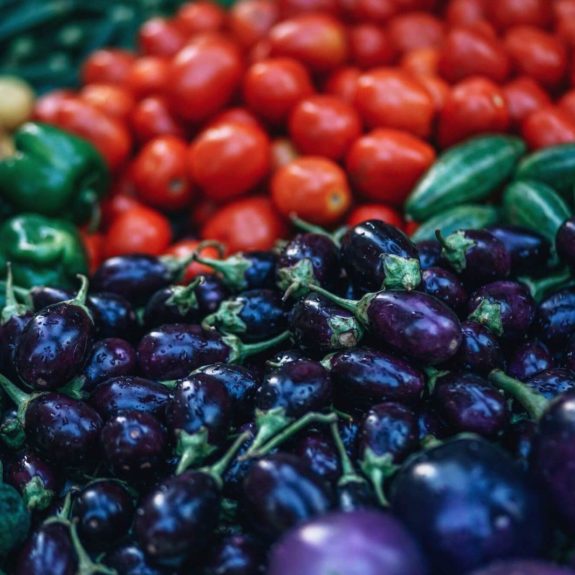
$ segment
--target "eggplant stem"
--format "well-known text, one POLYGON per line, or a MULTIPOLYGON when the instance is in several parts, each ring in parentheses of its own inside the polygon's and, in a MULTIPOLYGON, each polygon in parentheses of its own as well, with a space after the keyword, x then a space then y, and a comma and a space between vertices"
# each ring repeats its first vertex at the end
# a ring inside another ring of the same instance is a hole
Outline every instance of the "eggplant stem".
POLYGON ((253 438, 253 433, 249 431, 245 431, 239 435, 229 449, 220 460, 208 467, 201 470, 210 474, 217 482, 221 484, 223 483, 222 476, 242 445, 251 438, 253 438))
POLYGON ((354 481, 363 482, 364 480, 356 471, 350 458, 346 450, 340 435, 337 422, 333 422, 330 426, 334 442, 339 455, 342 471, 338 484, 354 481))
POLYGON ((349 311, 355 313, 357 309, 357 300, 353 300, 340 297, 317 285, 310 284, 305 286, 312 291, 314 291, 325 297, 329 300, 336 304, 340 307, 349 311))
POLYGON ((531 389, 521 381, 511 377, 500 370, 493 370, 489 375, 489 380, 497 387, 518 401, 533 419, 537 421, 546 409, 549 402, 544 396, 531 389))

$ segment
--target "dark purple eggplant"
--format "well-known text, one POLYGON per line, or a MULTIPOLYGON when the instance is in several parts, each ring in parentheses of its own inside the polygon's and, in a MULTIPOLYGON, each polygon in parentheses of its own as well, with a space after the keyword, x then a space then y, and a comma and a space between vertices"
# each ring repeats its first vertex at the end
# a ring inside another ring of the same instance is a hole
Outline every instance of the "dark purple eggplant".
POLYGON ((524 338, 534 322, 536 314, 536 305, 527 287, 523 284, 511 281, 497 281, 483 286, 473 293, 468 303, 469 319, 484 324, 496 335, 506 340, 515 340, 524 338))
POLYGON ((514 276, 526 274, 529 275, 537 275, 542 271, 546 270, 550 254, 550 244, 548 240, 533 230, 516 226, 507 225, 509 226, 498 225, 487 228, 490 233, 503 243, 511 258, 511 272, 514 276))
POLYGON ((421 270, 425 270, 433 267, 437 267, 441 265, 441 255, 442 245, 436 240, 426 240, 415 243, 418 252, 421 270))
POLYGON ((568 218, 559 228, 555 240, 555 245, 558 256, 573 269, 575 266, 575 218, 568 218))
POLYGON ((536 560, 512 560, 510 561, 497 562, 485 568, 473 572, 472 575, 575 575, 575 571, 547 562, 536 560))
POLYGON ((340 465, 337 450, 330 436, 317 430, 308 429, 303 431, 290 445, 290 452, 306 463, 309 469, 324 481, 331 485, 335 484, 341 473, 340 465))
POLYGON ((220 278, 213 274, 204 274, 196 277, 201 280, 195 288, 195 293, 198 305, 199 313, 202 318, 217 311, 222 302, 230 296, 229 290, 225 287, 220 278))
POLYGON ((547 347, 540 340, 534 339, 519 344, 510 357, 506 371, 510 376, 522 380, 524 380, 540 372, 552 367, 553 363, 553 358, 547 347))
POLYGON ((107 479, 99 479, 86 484, 74 498, 71 510, 71 515, 76 524, 78 534, 84 546, 91 551, 101 551, 109 549, 128 533, 135 508, 133 500, 127 489, 118 481, 107 479))
POLYGON ((418 412, 418 432, 420 444, 425 445, 431 442, 448 436, 453 434, 453 430, 449 426, 441 417, 430 401, 427 401, 420 405, 418 412))
POLYGON ((542 339, 551 346, 560 346, 566 344, 575 332, 575 288, 565 288, 554 293, 547 297, 539 303, 537 311, 537 332, 542 339))
POLYGON ((458 314, 464 310, 468 299, 468 295, 460 280, 451 272, 440 267, 432 267, 422 271, 422 291, 430 295, 435 297, 444 303, 458 314))
POLYGON ((312 293, 299 300, 293 305, 289 317, 289 329, 295 342, 300 348, 314 352, 326 353, 356 346, 363 336, 363 328, 353 314, 349 311, 339 307, 319 294, 312 293))
POLYGON ((163 288, 155 292, 148 300, 144 308, 143 317, 143 324, 148 330, 164 324, 177 323, 199 323, 203 317, 200 312, 196 294, 196 289, 202 279, 196 279, 186 286, 179 285, 175 285, 163 288))
POLYGON ((136 364, 136 352, 128 341, 118 338, 106 338, 96 342, 93 346, 83 371, 83 375, 85 379, 84 388, 89 391, 93 390, 96 386, 104 381, 114 377, 127 376, 134 374, 136 364))
POLYGON ((332 506, 331 495, 324 483, 311 471, 303 461, 294 456, 283 454, 269 455, 255 462, 251 467, 245 480, 242 502, 246 520, 265 538, 273 540, 295 526, 316 516, 325 514, 332 506))
POLYGON ((481 324, 474 321, 466 321, 461 323, 463 338, 462 343, 457 354, 453 359, 453 364, 462 368, 474 371, 480 374, 484 375, 488 374, 491 370, 502 367, 504 361, 501 347, 497 338, 488 328, 481 324))
POLYGON ((211 551, 209 560, 204 568, 205 575, 264 575, 265 571, 265 553, 263 548, 256 538, 247 535, 239 534, 232 534, 223 538, 215 545, 211 551))
POLYGON ((393 512, 418 540, 431 564, 432 572, 444 575, 464 575, 495 560, 519 557, 537 557, 546 550, 547 523, 541 496, 526 473, 500 448, 480 438, 455 438, 421 453, 410 459, 397 475, 392 483, 390 500, 393 512))
POLYGON ((560 368, 551 368, 543 371, 539 372, 525 380, 526 385, 547 399, 552 399, 564 393, 575 389, 575 374, 568 369, 560 368))
POLYGON ((97 334, 99 338, 120 337, 131 341, 139 336, 140 329, 135 312, 130 302, 124 297, 118 294, 107 292, 100 292, 96 293, 91 293, 88 297, 88 303, 93 314, 97 334))
POLYGON ((32 303, 34 312, 38 312, 55 303, 60 303, 74 298, 74 292, 70 290, 58 287, 44 286, 36 286, 31 288, 29 292, 30 299, 32 303))
POLYGON ((432 398, 435 407, 440 415, 455 432, 470 432, 486 437, 493 437, 504 430, 510 419, 510 414, 504 396, 486 380, 474 373, 454 372, 438 378, 434 387, 432 398))
POLYGON ((411 290, 417 288, 421 282, 421 272, 418 252, 416 247, 401 230, 381 220, 368 220, 353 227, 346 232, 341 241, 341 252, 342 262, 354 286, 362 293, 374 292, 385 288, 392 289, 404 289, 411 290))
POLYGON ((533 441, 537 428, 537 423, 527 419, 519 419, 508 426, 501 439, 502 444, 513 456, 516 459, 526 466, 529 460, 532 449, 533 441))
POLYGON ((34 390, 42 391, 55 389, 63 386, 81 373, 91 348, 94 329, 93 317, 85 305, 85 301, 88 287, 87 279, 83 276, 81 289, 73 300, 54 304, 37 313, 30 319, 19 338, 14 354, 14 362, 18 375, 23 382, 34 390))
POLYGON ((272 550, 268 575, 324 575, 340 573, 350 575, 424 575, 428 573, 424 558, 412 537, 402 524, 390 514, 372 510, 359 510, 349 513, 335 513, 320 517, 290 531, 272 550))
POLYGON ((118 574, 127 575, 166 575, 170 572, 161 567, 152 564, 139 545, 131 541, 129 541, 117 547, 103 557, 103 564, 115 570, 118 574))
POLYGON ((564 353, 563 360, 565 367, 575 373, 575 337, 570 338, 563 351, 564 353))

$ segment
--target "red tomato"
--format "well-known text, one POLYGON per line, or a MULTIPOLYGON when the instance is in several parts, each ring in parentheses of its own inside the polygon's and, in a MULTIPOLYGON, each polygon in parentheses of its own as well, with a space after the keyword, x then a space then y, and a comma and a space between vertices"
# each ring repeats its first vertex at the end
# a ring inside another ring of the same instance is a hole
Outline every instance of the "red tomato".
POLYGON ((417 79, 401 69, 378 68, 361 75, 358 81, 357 91, 355 101, 358 110, 364 121, 371 127, 388 127, 407 131, 417 136, 425 137, 429 135, 434 115, 434 104, 430 95, 417 79))
POLYGON ((400 229, 404 230, 404 222, 400 213, 393 208, 382 204, 365 204, 355 208, 347 218, 346 225, 352 227, 368 220, 374 219, 383 221, 400 229))
POLYGON ((191 202, 194 194, 192 184, 188 176, 187 161, 187 146, 184 141, 173 136, 160 136, 150 141, 143 147, 134 160, 132 166, 132 176, 138 198, 147 204, 157 209, 170 212, 183 208, 191 202))
POLYGON ((140 101, 135 108, 131 119, 132 127, 136 137, 140 143, 144 143, 158 136, 172 135, 178 137, 184 137, 185 133, 179 122, 172 114, 165 99, 158 97, 149 97, 140 101))
POLYGON ((522 76, 513 80, 504 86, 503 90, 507 103, 512 124, 518 127, 524 119, 533 112, 552 103, 549 96, 532 78, 522 76))
POLYGON ((392 43, 399 52, 404 53, 415 49, 426 48, 434 48, 440 46, 444 36, 444 26, 442 21, 430 14, 423 12, 414 12, 397 16, 389 22, 387 29, 392 43))
POLYGON ((355 101, 357 90, 358 81, 361 75, 361 71, 357 68, 351 67, 345 67, 335 71, 328 77, 324 88, 326 93, 333 95, 338 97, 348 104, 353 104, 355 101))
POLYGON ((405 225, 405 231, 408 236, 412 236, 417 230, 420 226, 421 225, 417 222, 413 221, 407 221, 405 225))
POLYGON ((288 217, 292 214, 296 214, 301 218, 311 223, 321 225, 330 225, 338 222, 351 205, 351 194, 345 173, 337 164, 324 158, 312 156, 298 158, 277 170, 273 176, 270 187, 273 201, 276 207, 281 214, 288 217))
POLYGON ((299 61, 314 72, 328 72, 344 64, 348 56, 348 47, 345 27, 336 19, 326 14, 316 13, 305 13, 283 21, 273 26, 269 33, 271 56, 293 58, 299 61))
POLYGON ((554 17, 556 21, 560 21, 561 19, 575 17, 575 0, 555 0, 552 4, 552 9, 554 17))
MULTIPOLYGON (((179 259, 184 259, 189 257, 196 252, 201 256, 205 258, 216 259, 221 259, 220 253, 216 247, 210 246, 204 247, 198 251, 197 249, 200 244, 200 240, 184 239, 170 246, 166 251, 164 255, 177 257, 179 259)), ((181 283, 187 285, 199 275, 212 274, 214 270, 210 267, 196 262, 191 262, 185 270, 181 283)))
POLYGON ((446 12, 446 17, 447 23, 451 26, 467 26, 475 24, 484 20, 485 16, 483 2, 483 0, 450 0, 446 12))
POLYGON ((388 129, 376 129, 360 138, 352 145, 345 162, 352 185, 366 198, 399 207, 401 206, 417 181, 435 160, 435 153, 433 148, 423 141, 406 132, 388 129))
POLYGON ((278 7, 275 2, 268 0, 242 0, 235 3, 231 8, 229 12, 229 27, 233 36, 239 44, 245 48, 250 48, 266 36, 270 29, 278 21, 278 7))
POLYGON ((450 86, 441 78, 437 76, 428 75, 425 75, 418 77, 419 81, 428 92, 433 100, 435 112, 442 110, 450 94, 451 90, 450 86))
POLYGON ((380 25, 383 24, 398 12, 398 8, 396 4, 395 0, 346 0, 341 2, 344 4, 345 9, 354 20, 361 22, 369 22, 380 25))
POLYGON ((170 80, 166 87, 167 96, 173 111, 184 119, 196 122, 203 121, 220 110, 229 102, 239 85, 242 75, 242 62, 240 53, 236 45, 230 41, 214 38, 193 43, 182 49, 171 62, 169 74, 170 80))
POLYGON ((567 69, 567 50, 561 41, 552 35, 533 27, 525 26, 517 26, 509 30, 505 37, 505 46, 513 62, 514 66, 520 73, 531 77, 536 81, 546 87, 551 88, 557 87, 565 77, 567 69))
POLYGON ((105 236, 104 257, 108 258, 120 255, 137 254, 162 255, 171 243, 172 233, 169 221, 164 215, 148 207, 142 206, 122 213, 112 222, 105 236))
POLYGON ((229 123, 206 129, 198 136, 189 149, 189 169, 193 179, 202 189, 209 198, 218 201, 225 201, 249 192, 264 179, 270 169, 270 144, 266 133, 259 128, 250 125, 229 123))
POLYGON ((571 16, 571 17, 559 19, 556 25, 555 32, 556 36, 562 40, 568 47, 573 48, 575 45, 575 16, 571 16))
POLYGON ((280 168, 290 163, 298 157, 298 153, 291 140, 284 138, 276 138, 271 143, 271 171, 274 172, 280 168))
POLYGON ((301 99, 313 94, 314 90, 308 73, 302 64, 292 59, 282 58, 280 59, 269 59, 253 65, 246 71, 243 88, 245 102, 254 114, 267 121, 276 124, 284 123, 294 107, 301 99))
POLYGON ((277 0, 280 13, 283 18, 295 16, 305 12, 319 12, 328 13, 334 15, 338 15, 340 11, 340 8, 338 0, 277 0))
POLYGON ((81 89, 79 93, 80 98, 97 108, 109 116, 124 122, 128 121, 132 113, 135 106, 135 101, 131 93, 125 89, 117 86, 102 84, 89 84, 81 89))
POLYGON ((248 60, 249 64, 259 63, 270 58, 271 48, 269 40, 267 36, 260 40, 255 43, 250 50, 248 54, 248 60))
POLYGON ((488 37, 477 30, 465 28, 454 28, 449 32, 441 49, 438 66, 440 74, 449 82, 454 83, 471 76, 478 75, 484 76, 498 83, 504 82, 510 71, 510 61, 504 47, 500 41, 488 37))
POLYGON ((175 15, 174 22, 182 32, 189 36, 199 33, 219 31, 224 27, 226 20, 226 14, 224 10, 214 2, 201 0, 184 4, 175 15))
POLYGON ((127 213, 137 208, 146 207, 133 196, 122 194, 117 194, 110 197, 105 198, 101 206, 102 210, 102 222, 103 228, 108 229, 113 222, 124 213, 127 213))
POLYGON ((215 215, 220 208, 220 205, 214 201, 208 198, 200 197, 197 202, 194 203, 190 215, 190 219, 193 225, 198 228, 202 227, 211 217, 215 215))
POLYGON ((257 128, 261 128, 261 125, 257 118, 248 110, 245 108, 237 107, 235 108, 229 108, 220 113, 212 120, 210 122, 208 127, 214 127, 221 124, 227 124, 232 123, 245 125, 257 128))
POLYGON ((54 123, 60 108, 63 101, 69 99, 76 99, 76 94, 70 90, 55 90, 57 91, 50 92, 42 96, 35 101, 32 119, 36 121, 48 123, 54 123))
POLYGON ((237 200, 224 206, 202 227, 202 237, 206 239, 214 239, 223 243, 231 254, 238 251, 257 250, 267 250, 272 248, 278 239, 282 238, 286 233, 286 225, 273 206, 271 200, 266 197, 254 197, 237 200))
POLYGON ((131 136, 123 123, 105 114, 90 104, 79 99, 65 99, 61 104, 54 121, 57 126, 73 133, 90 141, 99 151, 105 159, 110 169, 114 171, 120 168, 128 158, 131 148, 131 136))
POLYGON ((289 122, 289 134, 295 145, 301 154, 323 156, 336 160, 342 159, 349 147, 361 135, 361 122, 358 114, 353 107, 347 104, 336 97, 327 95, 318 95, 309 97, 300 101, 291 114, 289 122))
POLYGON ((438 132, 440 145, 445 148, 471 136, 483 133, 495 133, 506 132, 510 125, 510 115, 502 88, 486 78, 475 77, 467 79, 454 86, 440 114, 438 132))
POLYGON ((391 43, 388 36, 381 27, 368 23, 353 26, 349 29, 348 33, 350 53, 352 63, 362 69, 367 69, 375 67, 388 65, 392 63, 395 57, 396 52, 391 43))
POLYGON ((80 233, 85 250, 87 255, 89 272, 90 274, 94 273, 103 261, 104 243, 104 238, 102 234, 98 233, 92 233, 82 230, 80 233))
POLYGON ((186 43, 187 38, 174 22, 158 17, 149 20, 143 24, 139 30, 138 37, 138 45, 140 50, 143 54, 162 57, 172 57, 182 49, 186 43))
POLYGON ((522 125, 522 135, 525 140, 531 149, 537 149, 549 147, 566 143, 575 142, 575 123, 566 112, 556 107, 551 106, 538 110, 526 117, 522 125))
POLYGON ((120 84, 124 83, 135 60, 135 56, 128 52, 117 49, 102 49, 91 53, 82 65, 81 74, 83 84, 98 83, 120 84))
POLYGON ((161 93, 165 88, 169 81, 169 60, 155 56, 142 57, 135 61, 126 79, 126 85, 131 92, 138 98, 142 98, 147 96, 161 93))
POLYGON ((400 66, 408 72, 414 75, 419 76, 430 75, 435 77, 438 73, 438 66, 440 51, 436 48, 419 48, 417 49, 406 52, 401 59, 400 66))
MULTIPOLYGON (((570 90, 563 95, 557 104, 558 108, 571 118, 572 121, 575 122, 575 90, 570 90)), ((547 104, 552 104, 549 100, 547 104)))
POLYGON ((552 15, 551 2, 548 0, 498 0, 492 3, 486 11, 486 15, 496 27, 505 29, 518 25, 530 25, 540 27, 546 27, 551 23, 552 15))

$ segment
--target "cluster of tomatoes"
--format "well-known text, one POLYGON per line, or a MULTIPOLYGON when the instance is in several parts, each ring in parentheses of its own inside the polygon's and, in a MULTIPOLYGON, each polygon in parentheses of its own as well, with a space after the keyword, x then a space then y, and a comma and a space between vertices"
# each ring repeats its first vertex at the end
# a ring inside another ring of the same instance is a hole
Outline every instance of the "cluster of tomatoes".
POLYGON ((86 239, 94 260, 129 252, 185 254, 196 247, 198 238, 221 240, 231 251, 270 248, 287 230, 288 215, 295 212, 304 220, 327 227, 378 217, 405 229, 400 208, 414 184, 435 159, 436 152, 478 133, 516 131, 534 148, 575 140, 575 70, 571 66, 571 53, 575 43, 575 0, 240 0, 228 11, 206 0, 185 4, 171 19, 151 19, 140 29, 138 53, 107 49, 94 52, 83 65, 81 90, 52 92, 38 101, 34 116, 92 140, 105 157, 115 177, 115 186, 103 207, 101 230, 86 239))

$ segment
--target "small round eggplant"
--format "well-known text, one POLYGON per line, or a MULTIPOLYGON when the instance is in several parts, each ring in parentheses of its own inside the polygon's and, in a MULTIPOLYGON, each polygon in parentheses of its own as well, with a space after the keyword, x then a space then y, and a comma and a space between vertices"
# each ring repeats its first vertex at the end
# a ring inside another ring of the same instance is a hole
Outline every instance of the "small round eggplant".
POLYGON ((575 374, 568 369, 560 368, 552 368, 539 372, 525 380, 525 383, 532 389, 540 394, 547 399, 552 399, 568 391, 575 389, 575 374))
POLYGON ((489 227, 488 231, 503 243, 511 258, 511 272, 514 276, 526 274, 529 275, 537 274, 541 270, 546 270, 550 254, 550 244, 548 240, 533 230, 516 226, 504 226, 500 225, 489 227))
POLYGON ((98 341, 94 344, 83 371, 83 375, 85 379, 84 389, 91 391, 100 383, 111 378, 130 375, 135 371, 136 363, 136 353, 131 344, 124 340, 119 338, 107 338, 98 341))
POLYGON ((442 245, 436 240, 426 240, 418 242, 415 244, 418 251, 421 270, 425 270, 433 267, 437 267, 441 265, 441 255, 442 245))
POLYGON ((429 402, 425 402, 420 407, 418 411, 418 430, 420 443, 423 445, 430 440, 443 438, 449 435, 453 435, 453 431, 440 416, 434 406, 429 402))
POLYGON ((291 445, 290 452, 306 463, 309 469, 324 481, 334 486, 341 473, 337 450, 329 436, 319 431, 309 430, 305 430, 291 445))
POLYGON ((296 344, 301 348, 307 350, 326 353, 356 346, 363 336, 363 328, 351 312, 339 307, 320 295, 312 293, 297 301, 293 306, 289 316, 289 329, 296 344))
POLYGON ((213 274, 200 275, 195 278, 201 280, 195 288, 195 293, 198 305, 199 313, 202 318, 217 311, 222 302, 230 296, 229 290, 225 286, 220 278, 213 274))
POLYGON ((468 299, 468 295, 460 280, 451 272, 440 267, 432 267, 422 271, 422 291, 430 295, 435 297, 444 303, 458 314, 464 310, 468 299))
POLYGON ((152 564, 141 548, 134 542, 128 541, 106 554, 103 558, 103 564, 115 570, 118 574, 127 575, 168 575, 169 571, 152 564))
POLYGON ((146 329, 152 329, 164 324, 177 323, 199 323, 202 318, 199 311, 199 306, 195 291, 200 280, 195 280, 186 286, 176 285, 162 288, 154 293, 148 300, 144 308, 143 317, 143 323, 146 329))
POLYGON ((268 575, 324 575, 339 573, 350 575, 423 575, 428 573, 423 556, 412 537, 400 522, 388 513, 369 510, 360 510, 347 513, 334 513, 313 520, 289 532, 272 550, 268 575))
POLYGON ((130 302, 125 298, 118 294, 107 292, 91 293, 88 298, 88 302, 92 310, 97 333, 100 338, 119 337, 133 341, 139 334, 140 329, 135 312, 130 302))
POLYGON ((470 575, 575 575, 575 571, 547 562, 536 560, 512 560, 508 561, 502 561, 494 563, 485 568, 475 571, 470 575))
POLYGON ((204 569, 205 575, 264 575, 265 571, 265 552, 260 543, 253 537, 241 534, 232 534, 223 538, 213 548, 210 553, 210 557, 204 569))
POLYGON ((500 448, 482 439, 455 438, 414 456, 401 470, 392 483, 391 506, 394 513, 418 540, 431 564, 432 571, 446 575, 463 575, 499 559, 537 556, 545 550, 547 525, 540 493, 531 482, 529 476, 500 448))
POLYGON ((324 515, 332 506, 331 496, 325 485, 307 466, 303 461, 292 455, 284 454, 276 454, 267 456, 255 462, 251 467, 245 480, 242 502, 246 518, 250 523, 264 538, 275 539, 291 528, 318 515, 324 515))
POLYGON ((266 360, 265 365, 266 371, 274 370, 288 363, 302 360, 310 360, 310 358, 303 353, 300 349, 289 349, 285 350, 282 350, 271 356, 270 358, 266 360))
POLYGON ((547 347, 540 341, 536 339, 532 339, 522 343, 515 349, 509 360, 506 372, 512 377, 522 380, 526 379, 552 367, 553 363, 553 359, 547 347))
POLYGON ((36 286, 30 289, 29 294, 33 306, 33 310, 36 312, 40 311, 52 304, 59 303, 70 300, 74 298, 74 292, 70 290, 62 288, 47 286, 36 286))
POLYGON ((462 343, 457 355, 453 359, 454 364, 462 368, 471 370, 484 375, 488 374, 492 370, 503 366, 503 353, 498 340, 495 336, 488 328, 481 324, 474 321, 466 321, 461 323, 463 338, 462 343))
POLYGON ((550 345, 556 347, 566 344, 575 332, 575 288, 565 288, 550 295, 540 302, 537 311, 537 332, 544 341, 550 345))
POLYGON ((572 217, 566 220, 560 227, 557 232, 555 243, 556 250, 561 260, 568 264, 571 268, 575 268, 575 218, 572 217))
POLYGON ((468 303, 469 319, 484 324, 496 335, 506 340, 514 340, 524 338, 534 322, 536 314, 536 305, 526 285, 511 281, 498 281, 482 286, 472 295, 468 303))
POLYGON ((438 378, 434 387, 432 398, 435 407, 440 415, 454 431, 476 433, 481 436, 490 437, 494 436, 505 429, 509 421, 510 416, 505 397, 487 381, 478 375, 466 372, 461 373, 451 373, 438 378))

